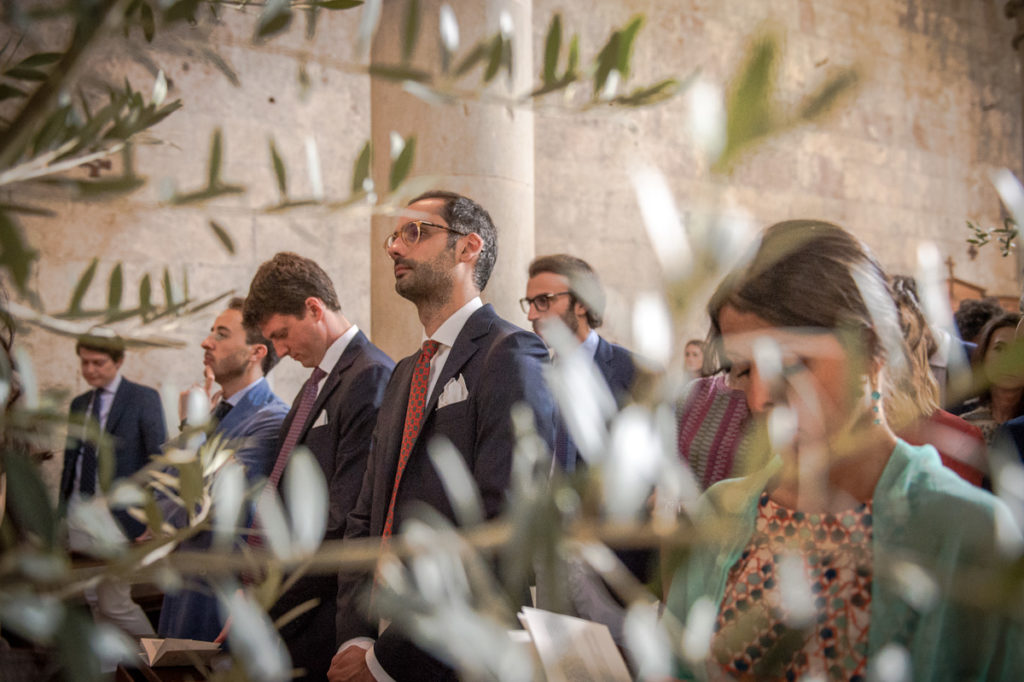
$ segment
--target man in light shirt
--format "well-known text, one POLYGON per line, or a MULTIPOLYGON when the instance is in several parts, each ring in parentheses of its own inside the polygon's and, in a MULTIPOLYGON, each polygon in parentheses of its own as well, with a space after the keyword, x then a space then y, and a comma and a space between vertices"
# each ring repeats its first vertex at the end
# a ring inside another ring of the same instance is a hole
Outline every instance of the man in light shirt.
MULTIPOLYGON (((233 456, 244 468, 247 481, 250 486, 269 476, 278 451, 278 434, 289 407, 272 390, 264 376, 276 365, 278 359, 271 344, 255 329, 244 329, 242 322, 243 299, 235 296, 216 318, 200 346, 203 350, 203 365, 208 378, 220 387, 214 397, 211 413, 203 416, 209 424, 211 437, 219 437, 223 447, 233 450, 233 456)), ((216 597, 209 587, 200 582, 196 589, 186 589, 165 594, 157 631, 161 637, 166 637, 213 641, 223 628, 216 597)), ((188 525, 189 517, 186 508, 163 500, 165 522, 180 528, 188 525)), ((181 550, 200 551, 210 548, 211 534, 204 531, 182 542, 181 550)), ((201 579, 192 577, 190 584, 201 579)))
MULTIPOLYGON (((100 458, 94 439, 88 437, 88 425, 98 423, 100 429, 111 437, 113 445, 113 479, 129 477, 146 465, 150 456, 159 452, 166 438, 166 429, 160 397, 155 389, 128 381, 120 373, 125 353, 124 340, 112 335, 105 336, 98 333, 79 338, 76 347, 83 378, 93 389, 75 397, 70 408, 71 416, 62 472, 59 498, 62 510, 66 511, 78 504, 86 504, 101 491, 100 458)), ((108 578, 84 593, 95 615, 110 622, 134 636, 153 635, 153 628, 139 606, 131 600, 129 583, 108 578)), ((76 523, 76 514, 70 513, 68 532, 69 546, 73 552, 90 553, 93 545, 92 534, 87 526, 76 523)), ((122 510, 113 514, 126 537, 133 540, 146 529, 122 510)))
MULTIPOLYGON (((538 432, 550 446, 554 430, 554 405, 541 374, 549 355, 540 338, 502 319, 480 299, 497 257, 497 231, 487 212, 472 200, 454 193, 437 191, 423 194, 408 205, 383 245, 394 264, 396 292, 415 304, 423 330, 422 348, 397 364, 380 409, 370 458, 359 499, 349 519, 345 537, 379 537, 385 549, 393 534, 401 533, 402 523, 427 508, 456 524, 456 513, 427 450, 431 441, 443 437, 459 452, 479 494, 485 519, 493 518, 503 510, 510 479, 515 439, 510 411, 517 402, 532 408, 538 432)), ((341 575, 338 605, 338 648, 328 680, 457 679, 455 671, 410 641, 400 629, 366 613, 359 599, 369 587, 370 579, 341 575)))
MULTIPOLYGON (((271 342, 280 358, 290 357, 312 371, 282 425, 277 455, 266 485, 279 486, 290 455, 299 444, 308 448, 318 461, 328 486, 328 518, 325 539, 340 539, 345 531, 346 518, 354 505, 361 486, 377 412, 394 363, 342 314, 335 287, 327 274, 316 262, 293 253, 281 252, 259 267, 245 301, 243 325, 256 328, 271 342)), ((274 619, 312 600, 316 604, 281 627, 281 634, 291 654, 293 667, 305 671, 305 679, 322 680, 330 662, 335 639, 334 625, 337 582, 333 576, 312 575, 302 577, 280 597, 269 613, 274 619)), ((250 537, 250 544, 262 544, 258 533, 250 537)), ((260 530, 258 517, 254 529, 260 530)))

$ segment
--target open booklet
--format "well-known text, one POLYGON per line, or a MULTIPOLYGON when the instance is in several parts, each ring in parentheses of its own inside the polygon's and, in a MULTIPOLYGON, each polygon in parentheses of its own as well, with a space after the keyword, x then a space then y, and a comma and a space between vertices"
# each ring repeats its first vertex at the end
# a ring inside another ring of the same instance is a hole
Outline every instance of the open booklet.
POLYGON ((519 615, 520 621, 530 637, 539 657, 547 682, 631 682, 632 678, 625 663, 606 626, 599 623, 534 608, 524 607, 519 615))
POLYGON ((142 638, 141 642, 143 658, 149 667, 192 666, 198 664, 207 664, 214 655, 221 651, 220 644, 198 640, 169 638, 165 639, 153 638, 142 638))

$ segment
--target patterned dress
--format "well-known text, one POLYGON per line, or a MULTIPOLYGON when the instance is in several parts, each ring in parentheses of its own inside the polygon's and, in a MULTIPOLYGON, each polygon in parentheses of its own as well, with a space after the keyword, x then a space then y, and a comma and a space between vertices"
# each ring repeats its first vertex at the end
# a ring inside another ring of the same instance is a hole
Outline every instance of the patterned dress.
POLYGON ((773 679, 796 680, 808 675, 827 680, 865 680, 872 578, 872 519, 870 502, 838 514, 810 514, 783 508, 763 493, 760 498, 754 534, 746 549, 730 571, 718 615, 712 649, 712 677, 718 679, 773 679))

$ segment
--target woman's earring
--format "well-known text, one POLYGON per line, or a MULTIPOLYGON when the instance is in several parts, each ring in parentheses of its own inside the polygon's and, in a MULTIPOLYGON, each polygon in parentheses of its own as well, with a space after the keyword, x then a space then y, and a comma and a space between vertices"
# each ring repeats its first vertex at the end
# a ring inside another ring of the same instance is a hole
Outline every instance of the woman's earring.
POLYGON ((872 402, 872 411, 875 416, 873 422, 876 426, 881 424, 880 404, 881 394, 878 390, 873 390, 871 394, 872 402))

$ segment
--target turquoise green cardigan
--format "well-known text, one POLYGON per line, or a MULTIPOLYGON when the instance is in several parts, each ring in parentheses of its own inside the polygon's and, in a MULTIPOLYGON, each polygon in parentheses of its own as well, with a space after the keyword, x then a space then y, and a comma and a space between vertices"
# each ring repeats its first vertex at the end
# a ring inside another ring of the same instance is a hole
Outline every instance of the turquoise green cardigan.
MULTIPOLYGON (((888 644, 901 644, 910 654, 913 680, 1024 680, 1024 631, 1020 623, 946 597, 960 568, 992 569, 998 566, 994 519, 997 513, 1008 521, 1010 532, 1019 535, 1008 510, 998 498, 966 482, 944 466, 932 446, 915 447, 899 440, 875 489, 873 501, 873 548, 874 564, 868 656, 869 661, 888 644), (892 565, 899 558, 919 564, 939 585, 939 595, 920 611, 903 598, 907 591, 893 580, 892 565)), ((735 564, 753 534, 759 496, 779 465, 777 458, 769 467, 751 476, 719 482, 705 493, 697 520, 698 529, 714 528, 715 536, 694 550, 684 565, 677 571, 667 600, 669 611, 683 623, 693 604, 704 596, 721 605, 729 569, 735 564)), ((704 670, 684 667, 679 672, 683 679, 703 679, 704 670)), ((1021 616, 1021 597, 1015 594, 1017 615, 1021 616)))

